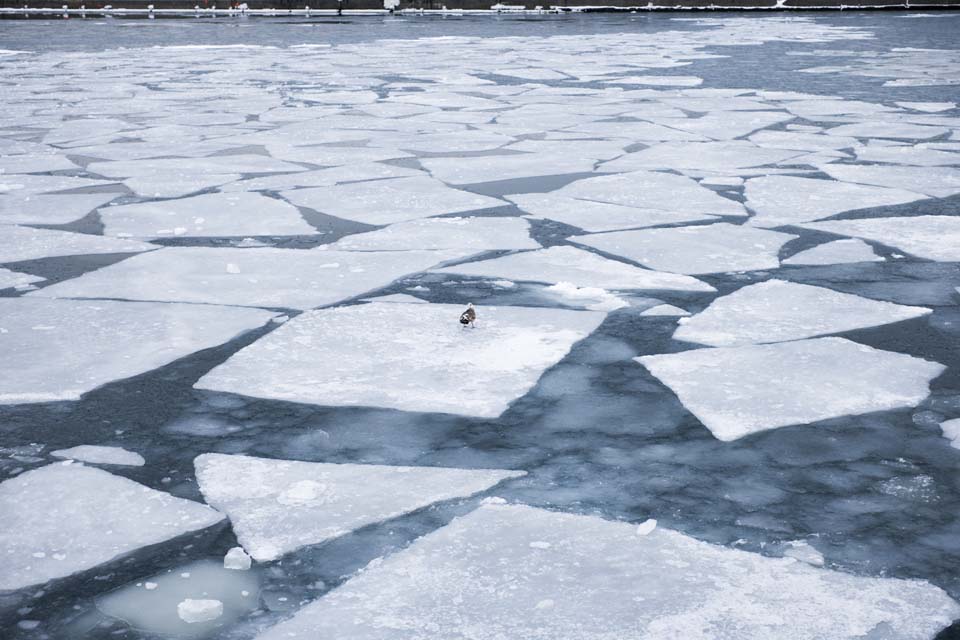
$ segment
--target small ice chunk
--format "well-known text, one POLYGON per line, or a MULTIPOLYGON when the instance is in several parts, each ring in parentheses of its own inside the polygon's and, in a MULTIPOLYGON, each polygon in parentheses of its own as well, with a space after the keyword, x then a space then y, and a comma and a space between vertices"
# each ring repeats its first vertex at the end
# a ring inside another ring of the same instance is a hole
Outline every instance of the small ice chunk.
POLYGON ((789 557, 813 566, 820 567, 824 565, 825 560, 823 555, 815 548, 806 541, 799 540, 793 541, 787 543, 787 547, 783 553, 784 557, 789 557))
MULTIPOLYGON (((766 176, 747 180, 744 193, 747 199, 747 206, 757 214, 748 223, 754 226, 771 228, 820 219, 851 210, 900 204, 924 199, 923 195, 914 191, 818 179, 789 176, 766 176)), ((829 172, 830 165, 825 165, 824 170, 829 172)))
POLYGON ((697 279, 682 275, 658 272, 607 259, 588 251, 569 246, 556 246, 536 251, 519 253, 481 261, 465 263, 435 270, 439 272, 523 281, 544 282, 554 284, 566 282, 578 287, 593 287, 612 290, 651 290, 714 291, 711 286, 697 279))
POLYGON ((485 417, 499 417, 513 400, 530 390, 544 371, 565 356, 573 344, 591 334, 603 320, 606 314, 588 311, 515 307, 479 307, 476 328, 464 328, 456 321, 464 309, 461 305, 385 303, 375 303, 310 311, 300 315, 241 351, 200 379, 194 387, 319 405, 388 407, 407 411, 438 412, 485 417), (329 363, 318 369, 317 362, 329 363))
POLYGON ((787 341, 893 323, 919 317, 932 313, 928 308, 905 306, 844 293, 825 288, 775 279, 746 286, 715 300, 704 310, 691 318, 677 329, 672 337, 676 340, 716 346, 729 346, 787 341))
POLYGON ((900 249, 918 257, 940 262, 960 262, 960 217, 943 215, 924 215, 900 217, 868 218, 849 220, 836 220, 804 224, 798 226, 841 235, 859 237, 900 249))
POLYGON ((96 464, 104 464, 130 466, 143 466, 146 462, 140 454, 119 447, 92 445, 80 445, 71 448, 52 451, 50 455, 61 458, 66 458, 78 461, 96 464))
POLYGON ((779 264, 778 256, 781 247, 796 236, 789 234, 724 223, 699 226, 648 229, 579 236, 572 238, 575 242, 635 261, 651 269, 681 274, 703 274, 777 268, 779 264))
POLYGON ((226 554, 223 562, 224 568, 232 570, 249 570, 252 565, 252 560, 242 547, 232 547, 226 554))
POLYGON ((321 638, 394 640, 437 637, 464 638, 619 640, 642 638, 709 638, 819 640, 853 640, 869 637, 873 629, 884 629, 888 638, 913 639, 930 638, 960 615, 960 606, 941 589, 924 581, 860 576, 813 567, 790 559, 774 558, 709 544, 661 527, 640 537, 634 525, 594 517, 547 511, 526 506, 488 504, 415 541, 411 546, 377 561, 334 590, 258 636, 256 640, 279 640, 321 638), (548 549, 530 548, 531 539, 552 543, 548 549))
POLYGON ((579 287, 568 282, 561 282, 546 288, 545 291, 567 301, 582 305, 587 309, 597 311, 610 311, 629 306, 629 303, 601 288, 595 287, 579 287))
POLYGON ((657 526, 657 519, 649 519, 637 526, 636 530, 636 534, 640 536, 647 536, 655 530, 657 526))
POLYGON ((385 521, 437 502, 471 495, 487 489, 506 479, 523 476, 525 472, 520 471, 318 463, 260 458, 239 455, 203 454, 194 461, 200 488, 207 502, 228 515, 240 543, 258 561, 269 561, 303 546, 320 543, 373 523, 385 521))
POLYGON ((660 304, 640 312, 640 316, 690 316, 689 312, 679 307, 668 304, 660 304))
POLYGON ((877 255, 871 246, 858 239, 846 239, 825 243, 797 253, 781 262, 785 265, 824 265, 883 261, 883 258, 877 255))
POLYGON ((945 370, 943 365, 902 354, 879 350, 841 338, 828 337, 773 344, 699 349, 671 354, 644 356, 635 359, 675 392, 686 409, 692 413, 720 440, 729 441, 754 433, 788 425, 805 424, 836 417, 915 406, 927 396, 929 382, 945 370))
POLYGON ((939 423, 944 437, 948 439, 952 447, 960 449, 960 418, 949 420, 939 423))
POLYGON ((362 251, 371 251, 375 250, 392 251, 415 249, 435 250, 444 249, 472 250, 478 252, 493 250, 532 249, 541 247, 529 234, 529 221, 514 217, 479 217, 459 218, 433 218, 397 223, 375 231, 347 236, 330 245, 331 249, 362 251))
POLYGON ((223 516, 205 505, 175 497, 102 470, 75 464, 57 463, 23 473, 0 484, 0 510, 4 515, 4 525, 0 530, 0 589, 19 589, 86 570, 146 546, 162 542, 188 532, 206 528, 222 520, 223 516))
POLYGON ((223 615, 223 604, 221 601, 212 599, 194 599, 188 598, 179 603, 177 607, 177 612, 180 619, 190 624, 205 622, 217 619, 223 615))

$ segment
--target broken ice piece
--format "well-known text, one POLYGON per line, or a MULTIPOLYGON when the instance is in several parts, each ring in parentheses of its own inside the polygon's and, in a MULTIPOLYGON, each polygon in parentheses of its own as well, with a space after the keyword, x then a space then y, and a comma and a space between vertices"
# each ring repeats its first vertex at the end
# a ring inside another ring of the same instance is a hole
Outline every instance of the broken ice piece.
POLYGON ((118 447, 91 445, 80 445, 71 448, 52 451, 50 455, 89 463, 134 466, 143 466, 146 462, 140 454, 118 447))
POLYGON ((206 599, 194 599, 188 598, 179 603, 177 607, 178 616, 185 622, 191 624, 205 622, 217 619, 223 615, 223 604, 220 600, 206 599))
POLYGON ((244 551, 242 547, 232 547, 227 553, 224 558, 224 568, 234 570, 247 570, 251 568, 252 564, 250 556, 244 551))

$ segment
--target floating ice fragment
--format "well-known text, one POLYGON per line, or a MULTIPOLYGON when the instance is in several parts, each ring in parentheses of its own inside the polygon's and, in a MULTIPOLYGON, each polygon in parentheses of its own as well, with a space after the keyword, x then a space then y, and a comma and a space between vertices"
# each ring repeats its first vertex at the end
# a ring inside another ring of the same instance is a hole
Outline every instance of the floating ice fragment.
POLYGON ((188 598, 179 603, 177 607, 178 616, 185 622, 191 624, 205 622, 217 619, 223 615, 223 604, 220 600, 206 599, 192 599, 188 598))
POLYGON ((585 173, 593 171, 595 162, 592 158, 580 157, 574 152, 565 154, 547 153, 522 153, 507 155, 491 155, 471 157, 442 157, 421 159, 421 165, 435 177, 449 184, 462 185, 512 179, 566 174, 585 173))
POLYGON ((117 447, 93 445, 81 445, 70 448, 52 451, 50 455, 61 458, 66 458, 87 463, 132 466, 143 466, 146 462, 140 454, 117 447))
POLYGON ((815 568, 789 559, 773 558, 708 544, 660 527, 645 536, 636 536, 636 526, 587 516, 551 512, 530 507, 488 504, 415 541, 411 546, 371 565, 335 590, 258 636, 258 640, 303 640, 329 636, 344 640, 398 640, 414 637, 435 637, 439 628, 448 637, 503 638, 574 638, 588 640, 647 638, 705 638, 751 640, 787 637, 797 640, 851 640, 867 637, 876 629, 897 640, 921 640, 931 637, 960 614, 960 606, 940 589, 926 582, 858 576, 815 568), (548 549, 530 548, 531 539, 552 543, 548 549))
POLYGON ((318 463, 217 454, 203 454, 195 460, 198 483, 206 501, 229 516, 238 539, 250 555, 260 562, 272 560, 303 546, 319 543, 373 523, 385 521, 440 501, 469 496, 489 488, 506 479, 525 475, 522 471, 318 463), (299 493, 299 500, 281 499, 292 491, 299 493), (304 490, 304 487, 321 487, 320 491, 304 490))
MULTIPOLYGON (((844 182, 788 176, 767 176, 747 180, 744 193, 747 199, 747 206, 757 214, 748 223, 754 226, 770 228, 825 218, 844 211, 900 204, 924 199, 924 195, 918 192, 844 182)), ((824 170, 829 172, 831 165, 824 165, 824 170)))
POLYGON ((854 239, 848 239, 829 242, 797 253, 781 262, 785 265, 825 265, 864 262, 873 262, 884 260, 874 252, 873 248, 860 240, 854 239))
POLYGON ((799 540, 793 541, 787 543, 787 548, 783 553, 784 557, 789 557, 805 563, 812 566, 820 567, 824 565, 825 560, 823 555, 806 541, 799 540))
POLYGON ((145 238, 155 238, 170 235, 162 230, 174 228, 174 235, 196 237, 210 236, 283 235, 317 235, 317 230, 305 222, 296 208, 285 202, 256 193, 211 193, 188 198, 123 205, 104 208, 99 211, 106 235, 145 238))
POLYGON ((724 223, 710 225, 625 231, 579 236, 571 239, 577 243, 632 260, 653 269, 680 274, 703 274, 775 268, 779 266, 778 256, 781 246, 796 237, 789 234, 724 223))
POLYGON ((198 381, 196 388, 324 405, 388 407, 408 411, 438 412, 487 417, 498 417, 514 399, 526 393, 536 383, 543 371, 564 357, 573 344, 589 335, 602 321, 606 314, 584 311, 514 307, 480 307, 476 329, 465 329, 456 321, 463 309, 460 305, 375 303, 306 312, 239 352, 198 381), (328 363, 318 370, 317 362, 328 363))
POLYGON ((19 589, 86 570, 145 546, 159 543, 188 532, 206 528, 220 521, 223 516, 207 506, 159 492, 122 477, 78 464, 54 464, 26 472, 0 484, 0 510, 4 515, 4 525, 0 532, 0 589, 7 590, 19 589))
POLYGON ((827 129, 824 133, 831 135, 864 138, 878 138, 905 139, 909 140, 934 138, 950 132, 948 128, 910 124, 906 123, 873 121, 875 122, 863 122, 843 125, 827 129))
POLYGON ((660 304, 645 310, 639 314, 642 316, 690 316, 689 312, 673 305, 665 304, 660 304))
POLYGON ((951 262, 960 262, 960 216, 928 215, 917 216, 876 218, 867 218, 852 220, 838 220, 804 224, 798 226, 842 235, 859 237, 901 249, 918 257, 936 261, 951 262))
MULTIPOLYGON (((851 183, 860 183, 866 185, 882 185, 886 187, 894 187, 902 193, 919 193, 934 197, 948 197, 960 193, 960 170, 948 167, 915 167, 872 165, 826 164, 819 168, 835 179, 851 183)), ((876 204, 867 206, 881 206, 876 204)))
POLYGON ((0 268, 0 290, 10 288, 14 288, 21 290, 29 286, 33 283, 44 281, 45 278, 24 273, 17 272, 2 268, 0 268))
POLYGON ((713 346, 730 346, 788 341, 903 321, 932 313, 928 308, 905 306, 874 300, 819 287, 778 280, 771 280, 743 287, 715 300, 704 310, 691 318, 676 330, 673 339, 713 346))
POLYGON ((640 536, 646 536, 652 533, 656 529, 657 525, 657 519, 649 519, 637 526, 636 530, 636 534, 640 536))
POLYGON ((341 301, 387 285, 397 278, 425 270, 447 260, 468 255, 475 251, 410 251, 358 252, 264 248, 167 247, 151 254, 136 257, 35 292, 31 296, 136 299, 305 309, 341 301), (140 259, 151 255, 157 256, 147 260, 140 259))
POLYGON ((242 547, 232 547, 226 554, 223 562, 224 568, 232 570, 249 570, 252 565, 251 557, 244 551, 242 547))
POLYGON ((553 283, 566 282, 578 287, 594 287, 613 290, 655 290, 714 291, 711 286, 699 280, 686 276, 643 269, 624 263, 607 259, 593 253, 569 246, 556 246, 536 251, 518 253, 488 260, 461 264, 435 270, 442 273, 449 273, 524 281, 553 283))
POLYGON ((374 231, 348 236, 331 245, 331 249, 370 251, 374 250, 393 251, 413 249, 426 249, 430 250, 449 249, 472 250, 478 252, 493 250, 528 249, 539 248, 540 244, 530 238, 528 221, 514 217, 472 217, 468 218, 432 218, 399 223, 374 231))
POLYGON ((506 197, 526 213, 578 227, 588 232, 598 232, 690 222, 711 221, 717 219, 709 214, 677 212, 660 209, 641 208, 573 198, 553 192, 511 195, 506 197))
POLYGON ((730 441, 753 433, 784 426, 809 423, 836 417, 915 406, 928 395, 928 383, 946 368, 942 365, 902 354, 879 350, 841 338, 829 337, 773 344, 699 349, 672 354, 646 356, 634 358, 675 392, 687 410, 693 413, 719 440, 730 441))

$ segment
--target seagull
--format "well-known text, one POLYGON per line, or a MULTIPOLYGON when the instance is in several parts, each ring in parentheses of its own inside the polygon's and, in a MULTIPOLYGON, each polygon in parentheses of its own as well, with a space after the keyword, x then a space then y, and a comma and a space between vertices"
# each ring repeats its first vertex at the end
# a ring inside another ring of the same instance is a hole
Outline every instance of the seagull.
POLYGON ((460 316, 459 321, 463 326, 469 325, 473 328, 475 328, 476 311, 473 304, 469 303, 467 308, 460 316))

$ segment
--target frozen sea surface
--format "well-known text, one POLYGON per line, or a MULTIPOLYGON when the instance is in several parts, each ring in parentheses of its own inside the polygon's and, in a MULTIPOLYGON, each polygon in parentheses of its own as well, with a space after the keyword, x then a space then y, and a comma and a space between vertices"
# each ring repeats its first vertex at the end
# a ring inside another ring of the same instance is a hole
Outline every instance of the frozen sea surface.
POLYGON ((205 638, 239 640, 323 627, 343 637, 570 638, 708 637, 909 638, 946 640, 960 630, 960 449, 956 448, 960 410, 960 100, 960 14, 845 13, 430 16, 0 20, 0 363, 0 496, 16 519, 1 519, 0 626, 12 640, 205 638), (457 322, 469 302, 477 309, 476 328, 457 322))

